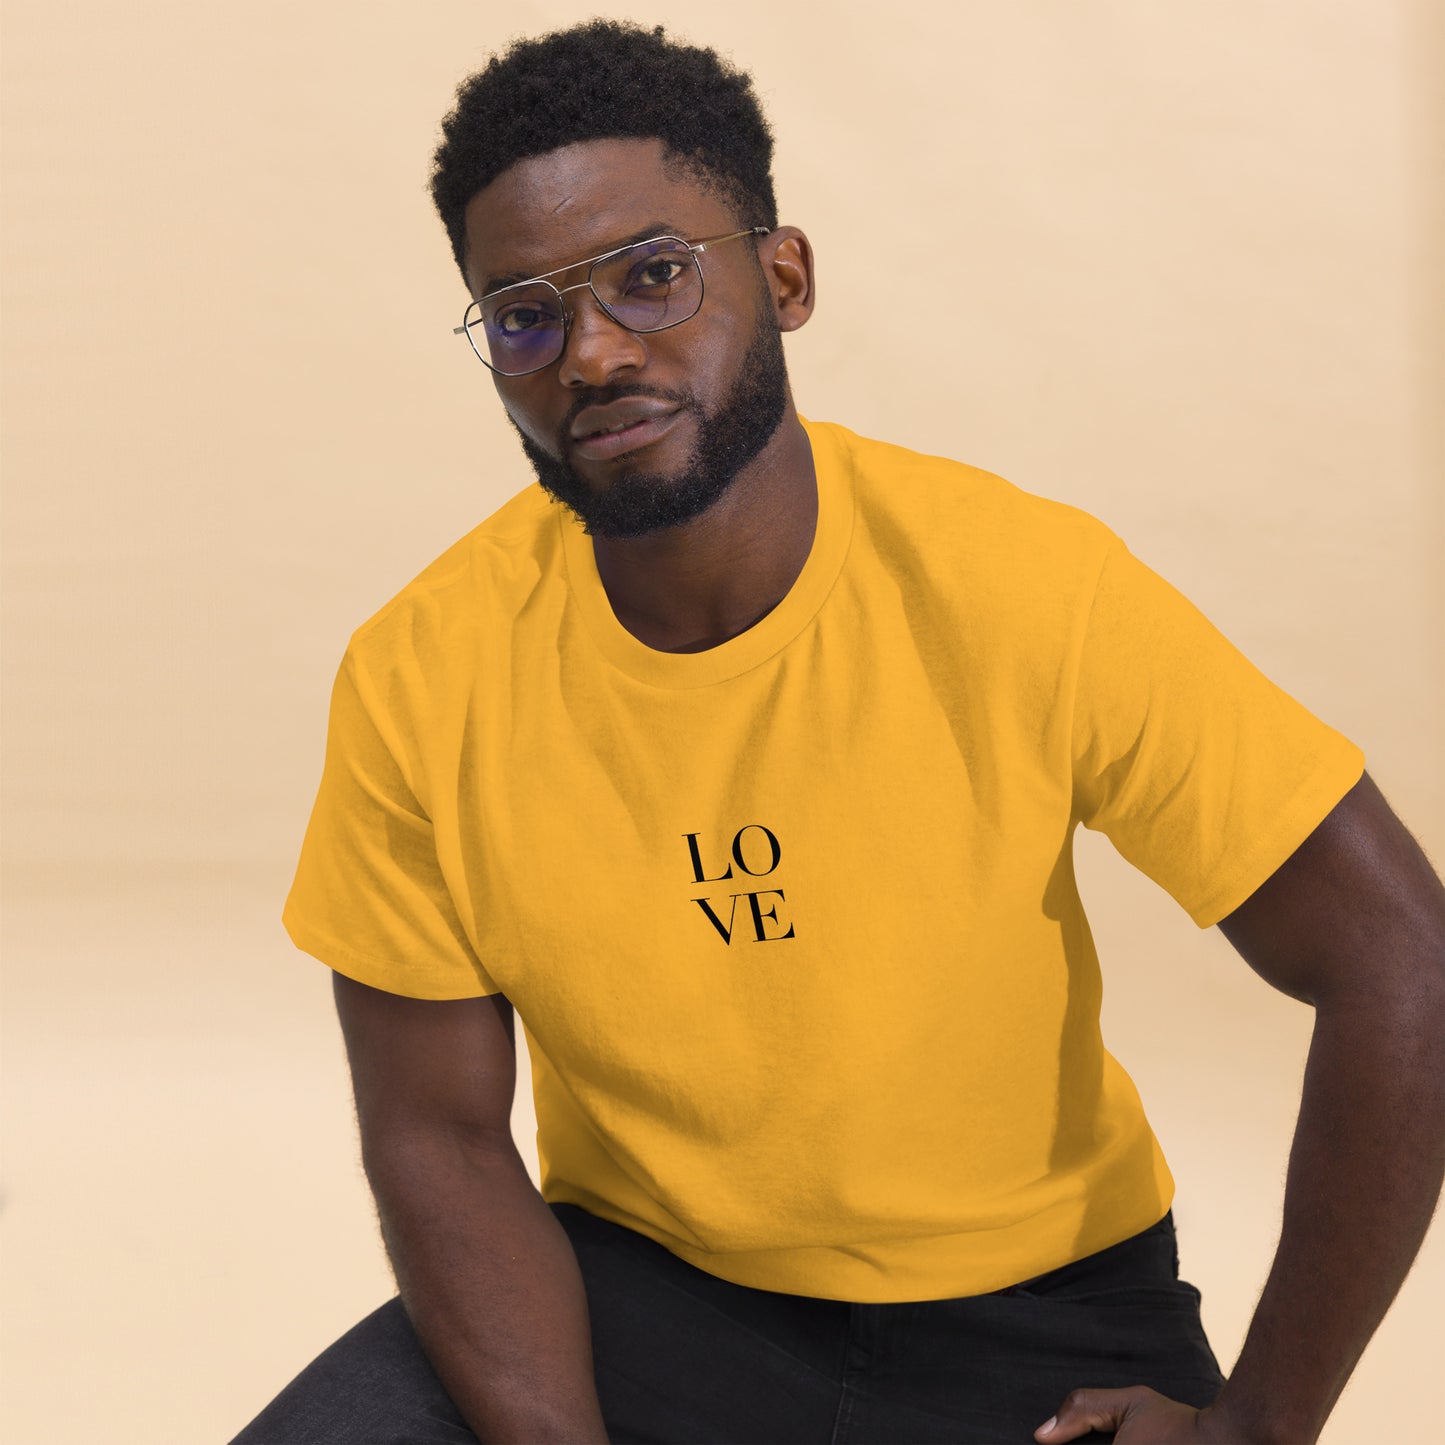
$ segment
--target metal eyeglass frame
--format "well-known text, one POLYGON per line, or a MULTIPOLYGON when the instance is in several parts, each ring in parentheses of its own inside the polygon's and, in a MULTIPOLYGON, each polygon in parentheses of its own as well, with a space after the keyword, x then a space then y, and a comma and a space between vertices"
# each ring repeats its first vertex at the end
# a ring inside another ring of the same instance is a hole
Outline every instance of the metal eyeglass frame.
POLYGON ((633 242, 601 254, 495 290, 469 303, 462 326, 453 328, 453 334, 465 335, 472 350, 488 369, 501 376, 516 377, 534 374, 555 363, 564 355, 573 315, 565 305, 561 306, 563 317, 562 343, 557 356, 540 366, 521 372, 504 372, 493 366, 478 346, 466 321, 466 315, 483 302, 510 290, 542 283, 556 294, 559 302, 567 292, 579 289, 590 289, 600 308, 617 324, 636 334, 650 334, 677 326, 694 317, 701 308, 705 287, 702 269, 695 261, 696 254, 707 249, 744 236, 770 235, 770 228, 762 225, 688 243, 683 238, 664 234, 633 242), (693 254, 700 285, 697 309, 689 315, 653 328, 634 328, 621 321, 611 310, 592 286, 592 275, 598 265, 624 252, 664 240, 673 240, 693 254), (587 280, 559 289, 547 278, 574 270, 583 265, 588 267, 587 280))

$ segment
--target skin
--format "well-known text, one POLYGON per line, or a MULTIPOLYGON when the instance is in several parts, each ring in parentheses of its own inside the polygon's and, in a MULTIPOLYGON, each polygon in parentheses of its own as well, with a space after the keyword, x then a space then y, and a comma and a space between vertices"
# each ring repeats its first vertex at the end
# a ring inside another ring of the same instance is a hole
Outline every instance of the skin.
POLYGON ((1061 1401, 1055 1426, 1034 1432, 1043 1445, 1076 1438, 1092 1429, 1114 1430, 1117 1445, 1154 1445, 1163 1442, 1314 1442, 1420 1249, 1445 1179, 1445 888, 1425 854, 1366 773, 1284 865, 1218 926, 1244 960, 1268 985, 1315 1010, 1315 1023, 1287 1174, 1280 1243, 1239 1357, 1212 1406, 1197 1411, 1141 1386, 1121 1391, 1080 1388, 1061 1401))
MULTIPOLYGON (((1423 1243, 1445 1174, 1445 887, 1367 773, 1281 868, 1218 926, 1246 962, 1271 986, 1315 1010, 1315 1025, 1289 1166, 1280 1243, 1241 1354, 1216 1402, 1201 1411, 1147 1389, 1101 1390, 1082 1380, 1035 1439, 1052 1443, 1107 1429, 1119 1443, 1314 1441, 1423 1243)), ((424 1345, 464 1416, 482 1439, 605 1440, 591 1374, 585 1296, 574 1256, 518 1158, 508 1124, 515 1077, 511 1009, 502 998, 425 1002, 388 995, 337 975, 336 994, 353 1073, 367 1165, 403 1296, 424 1345)), ((775 607, 798 576, 812 541, 818 502, 810 450, 789 395, 782 425, 714 506, 689 522, 634 539, 593 537, 598 569, 619 622, 643 642, 664 651, 702 650, 741 633, 775 607)), ((707 297, 697 317, 668 332, 634 336, 605 315, 585 292, 569 293, 577 315, 563 358, 540 373, 494 381, 509 418, 531 444, 561 458, 567 424, 587 404, 629 392, 688 396, 707 414, 729 393, 760 318, 787 332, 805 323, 813 307, 812 253, 802 232, 787 226, 756 242, 737 241, 704 258, 707 297), (764 284, 742 249, 756 243, 764 284)), ((518 163, 467 207, 468 283, 479 296, 489 275, 537 275, 601 253, 658 219, 691 239, 747 224, 690 178, 666 167, 658 141, 592 141, 518 163)), ((697 425, 689 415, 651 449, 650 468, 682 474, 697 425)), ((603 490, 616 479, 615 463, 568 458, 590 485, 603 490)))
MULTIPOLYGON (((745 350, 761 318, 785 333, 805 324, 814 305, 813 255, 804 233, 787 225, 756 241, 744 237, 701 256, 707 291, 699 314, 669 331, 636 335, 614 322, 584 289, 567 295, 575 314, 565 353, 554 365, 525 377, 492 377, 510 420, 531 444, 571 465, 591 487, 606 489, 627 457, 598 462, 578 456, 560 442, 571 420, 587 405, 629 394, 690 395, 704 411, 714 412, 738 379, 745 350), (763 269, 762 283, 745 249, 754 246, 763 269)), ((789 392, 782 422, 768 445, 746 466, 715 505, 692 521, 635 538, 592 538, 598 571, 617 619, 639 640, 660 651, 687 652, 716 646, 754 625, 784 598, 806 560, 816 527, 817 493, 811 451, 789 392)), ((658 140, 614 139, 579 143, 521 161, 477 194, 466 209, 466 275, 473 297, 484 294, 488 277, 539 275, 603 253, 652 223, 664 220, 686 239, 727 233, 746 224, 726 203, 667 160, 658 140)), ((681 475, 698 434, 697 417, 690 413, 646 451, 648 470, 681 475)), ((585 268, 553 280, 564 286, 585 278, 585 268)))
MULTIPOLYGON (((571 1243, 528 1176, 509 1128, 516 1074, 513 1014, 505 997, 426 1002, 390 994, 335 974, 335 998, 351 1068, 366 1169, 405 1310, 448 1394, 479 1439, 579 1444, 607 1440, 595 1388, 586 1293, 571 1243)), ((615 324, 585 291, 568 293, 576 314, 563 358, 535 376, 495 379, 502 405, 528 443, 560 459, 569 422, 585 407, 641 393, 687 399, 688 411, 649 451, 648 471, 683 475, 700 417, 713 417, 735 389, 760 326, 789 331, 805 323, 813 305, 812 252, 801 231, 784 227, 757 241, 741 239, 702 256, 706 295, 699 314, 672 330, 640 337, 615 324), (755 245, 763 274, 746 252, 755 245)), ((816 525, 817 495, 810 447, 788 394, 781 424, 711 508, 688 522, 633 539, 593 537, 599 572, 621 625, 659 650, 690 651, 720 644, 755 623, 785 596, 807 558, 816 525)), ((467 212, 469 285, 480 295, 489 275, 536 275, 603 253, 657 220, 687 239, 726 233, 746 225, 695 181, 665 166, 657 141, 608 141, 570 147, 517 164, 475 197, 467 212)), ((605 490, 620 474, 616 464, 568 457, 590 486, 605 490)))

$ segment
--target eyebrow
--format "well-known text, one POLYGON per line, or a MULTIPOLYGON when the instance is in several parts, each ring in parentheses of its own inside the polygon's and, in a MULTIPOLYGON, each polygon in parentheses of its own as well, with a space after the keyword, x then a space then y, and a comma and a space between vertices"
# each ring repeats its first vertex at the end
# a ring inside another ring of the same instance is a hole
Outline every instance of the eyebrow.
POLYGON ((665 221, 659 221, 621 238, 594 255, 542 273, 522 273, 518 272, 485 277, 480 296, 486 296, 497 290, 527 281, 554 275, 626 246, 661 236, 672 235, 685 239, 679 228, 665 221))

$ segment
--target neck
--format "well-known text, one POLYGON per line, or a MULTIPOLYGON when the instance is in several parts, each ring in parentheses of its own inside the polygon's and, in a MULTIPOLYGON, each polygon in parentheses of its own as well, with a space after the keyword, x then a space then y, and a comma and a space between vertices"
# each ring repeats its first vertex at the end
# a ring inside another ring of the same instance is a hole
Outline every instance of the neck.
POLYGON ((597 570, 616 618, 638 640, 661 652, 698 652, 717 646, 751 628, 783 600, 799 575, 811 549, 819 506, 812 456, 807 437, 790 399, 783 419, 768 445, 740 472, 717 503, 692 521, 638 538, 592 538, 597 570))

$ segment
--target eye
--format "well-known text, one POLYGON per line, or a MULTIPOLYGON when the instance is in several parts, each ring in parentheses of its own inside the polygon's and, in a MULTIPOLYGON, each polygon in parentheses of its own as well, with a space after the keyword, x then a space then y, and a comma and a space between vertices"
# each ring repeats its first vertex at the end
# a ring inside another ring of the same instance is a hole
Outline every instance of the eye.
POLYGON ((688 263, 673 256, 658 255, 635 267, 628 281, 628 292, 643 289, 669 287, 686 271, 688 263))
POLYGON ((534 303, 517 303, 500 310, 493 320, 493 327, 503 335, 519 335, 546 325, 554 319, 546 309, 534 303))

